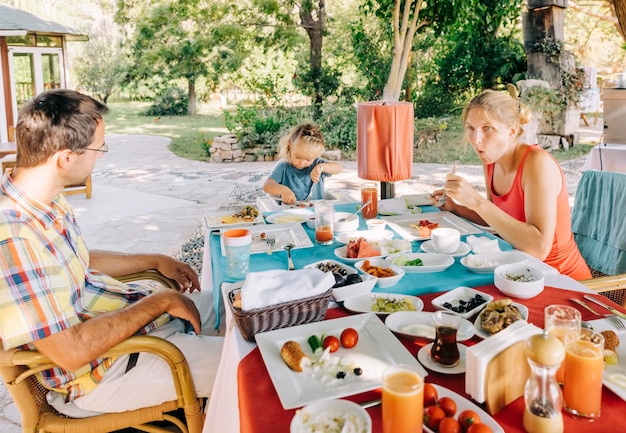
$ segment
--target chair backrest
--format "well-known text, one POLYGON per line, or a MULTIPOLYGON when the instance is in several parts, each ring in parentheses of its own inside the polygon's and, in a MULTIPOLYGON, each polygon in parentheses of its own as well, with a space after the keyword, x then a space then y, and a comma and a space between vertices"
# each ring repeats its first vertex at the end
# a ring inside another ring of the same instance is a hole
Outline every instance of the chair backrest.
POLYGON ((572 230, 577 244, 589 267, 606 275, 616 275, 626 272, 626 206, 626 174, 592 170, 584 171, 577 188, 572 214, 572 230))

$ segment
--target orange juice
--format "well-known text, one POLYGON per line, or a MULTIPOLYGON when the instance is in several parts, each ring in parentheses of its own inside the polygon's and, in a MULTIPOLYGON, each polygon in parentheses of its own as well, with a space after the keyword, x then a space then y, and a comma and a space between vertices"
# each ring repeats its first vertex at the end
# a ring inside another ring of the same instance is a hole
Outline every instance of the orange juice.
POLYGON ((315 234, 316 240, 318 243, 323 244, 332 243, 333 239, 333 231, 331 227, 329 226, 321 226, 316 228, 315 234))
POLYGON ((591 418, 599 417, 601 408, 603 361, 603 340, 600 345, 584 340, 574 340, 567 343, 566 349, 564 386, 563 390, 565 410, 576 415, 591 418))
POLYGON ((376 218, 378 214, 377 205, 377 188, 375 183, 364 183, 361 189, 361 203, 363 204, 367 202, 367 201, 371 201, 371 203, 363 208, 361 213, 364 219, 376 218))
POLYGON ((391 366, 383 372, 382 403, 382 415, 383 433, 409 433, 422 432, 423 412, 424 382, 420 374, 411 367, 407 366, 391 366))

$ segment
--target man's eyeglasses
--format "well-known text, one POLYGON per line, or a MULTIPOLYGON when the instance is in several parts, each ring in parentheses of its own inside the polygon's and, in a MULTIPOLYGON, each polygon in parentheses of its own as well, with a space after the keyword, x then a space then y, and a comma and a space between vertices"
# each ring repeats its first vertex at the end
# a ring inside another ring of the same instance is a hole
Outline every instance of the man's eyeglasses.
POLYGON ((96 149, 87 147, 82 149, 83 150, 87 150, 99 152, 105 153, 109 151, 108 146, 106 143, 103 143, 102 146, 96 149))

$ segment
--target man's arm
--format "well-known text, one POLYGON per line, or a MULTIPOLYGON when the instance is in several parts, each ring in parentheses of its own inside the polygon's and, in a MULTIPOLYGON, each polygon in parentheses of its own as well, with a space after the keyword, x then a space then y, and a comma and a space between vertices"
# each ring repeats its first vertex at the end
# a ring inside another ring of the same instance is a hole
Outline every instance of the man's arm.
POLYGON ((175 279, 180 285, 183 291, 188 289, 191 293, 195 290, 200 290, 200 284, 198 276, 192 268, 187 264, 165 255, 159 254, 128 254, 98 250, 90 251, 90 267, 100 272, 114 277, 137 272, 141 272, 152 269, 157 270, 167 277, 175 279))
POLYGON ((173 316, 189 321, 193 326, 196 333, 200 333, 200 315, 193 301, 178 292, 171 290, 160 290, 148 296, 123 309, 103 314, 42 339, 34 341, 33 346, 61 367, 70 371, 74 371, 100 356, 110 348, 130 337, 150 322, 166 312, 173 316))

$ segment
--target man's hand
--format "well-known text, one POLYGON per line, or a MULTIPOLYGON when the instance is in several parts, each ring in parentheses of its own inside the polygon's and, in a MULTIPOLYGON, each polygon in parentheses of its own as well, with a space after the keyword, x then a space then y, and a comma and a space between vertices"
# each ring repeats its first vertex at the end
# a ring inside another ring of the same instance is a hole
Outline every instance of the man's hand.
POLYGON ((200 291, 201 289, 198 276, 192 268, 187 264, 168 256, 160 256, 158 261, 157 270, 165 276, 176 280, 179 284, 182 292, 189 291, 190 293, 196 290, 200 291))

